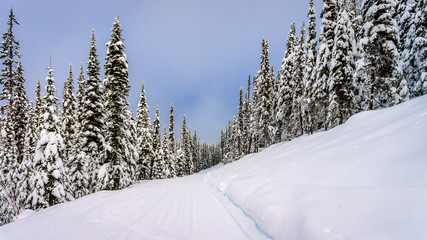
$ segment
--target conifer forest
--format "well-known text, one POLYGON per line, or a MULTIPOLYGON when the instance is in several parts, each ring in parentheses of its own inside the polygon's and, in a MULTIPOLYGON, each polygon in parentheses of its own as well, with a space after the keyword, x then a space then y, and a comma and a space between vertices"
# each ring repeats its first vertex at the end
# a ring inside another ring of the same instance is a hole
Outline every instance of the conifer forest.
POLYGON ((427 0, 323 0, 323 9, 315 9, 313 0, 307 0, 307 17, 305 22, 291 25, 287 35, 286 50, 280 67, 275 71, 269 61, 269 43, 267 38, 260 39, 260 48, 252 50, 260 53, 259 68, 254 75, 242 80, 242 86, 233 97, 238 99, 235 117, 224 124, 218 144, 207 144, 198 137, 196 130, 187 125, 186 116, 174 116, 174 105, 161 111, 169 111, 169 125, 160 127, 160 108, 148 105, 143 81, 137 87, 129 84, 128 63, 122 29, 118 14, 114 19, 111 30, 111 37, 106 44, 106 59, 98 59, 96 33, 93 29, 87 46, 89 50, 86 64, 79 66, 69 66, 69 73, 63 87, 62 96, 57 96, 54 70, 51 66, 46 69, 45 79, 38 79, 36 89, 25 89, 24 82, 37 80, 24 78, 25 62, 21 62, 20 40, 15 37, 14 31, 20 27, 19 12, 2 10, 1 14, 8 15, 8 23, 0 23, 1 28, 7 27, 2 36, 0 52, 1 67, 0 86, 0 226, 14 221, 25 208, 36 211, 101 191, 123 189, 139 181, 183 177, 208 169, 220 163, 227 164, 276 144, 321 131, 327 131, 345 123, 353 115, 360 112, 390 107, 427 94, 427 0), (129 110, 129 89, 140 88, 139 104, 135 112, 129 110), (182 121, 182 129, 174 129, 175 121, 182 121), (35 99, 28 99, 28 91, 35 92, 35 99), (155 119, 149 117, 149 110, 155 112, 155 119))

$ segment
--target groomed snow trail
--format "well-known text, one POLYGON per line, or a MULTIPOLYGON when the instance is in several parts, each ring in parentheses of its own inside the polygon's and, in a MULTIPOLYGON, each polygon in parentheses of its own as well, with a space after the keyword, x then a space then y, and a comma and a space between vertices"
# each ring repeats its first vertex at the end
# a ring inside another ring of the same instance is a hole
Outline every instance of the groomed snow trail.
POLYGON ((256 227, 252 219, 248 218, 241 210, 228 201, 226 197, 212 189, 204 182, 203 173, 199 173, 191 176, 175 179, 148 181, 141 182, 121 191, 99 192, 74 201, 58 205, 42 210, 16 222, 0 227, 0 240, 28 239, 39 240, 60 239, 112 239, 116 240, 123 239, 228 239, 268 239, 256 227))

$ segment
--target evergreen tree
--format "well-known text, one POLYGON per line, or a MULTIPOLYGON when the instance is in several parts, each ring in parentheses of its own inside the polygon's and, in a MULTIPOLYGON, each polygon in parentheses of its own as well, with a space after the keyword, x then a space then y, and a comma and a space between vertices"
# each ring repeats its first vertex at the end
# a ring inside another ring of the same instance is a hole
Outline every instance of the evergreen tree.
POLYGON ((191 174, 192 162, 191 158, 190 139, 190 134, 187 127, 186 122, 186 118, 184 114, 183 119, 180 143, 180 155, 178 161, 178 167, 177 176, 182 176, 189 175, 191 174))
POLYGON ((335 29, 337 14, 337 4, 336 0, 323 0, 323 9, 321 13, 322 22, 319 43, 319 50, 316 62, 315 78, 316 80, 313 84, 312 88, 314 89, 313 98, 315 106, 314 111, 316 115, 311 116, 315 123, 314 130, 318 129, 318 127, 323 126, 327 129, 325 125, 327 115, 328 99, 329 93, 327 84, 330 73, 330 65, 332 56, 331 52, 333 48, 335 35, 334 31, 335 29))
MULTIPOLYGON (((88 167, 89 177, 89 183, 92 188, 98 177, 98 172, 101 166, 101 158, 105 141, 103 132, 104 126, 104 108, 102 101, 103 95, 101 89, 100 68, 98 58, 96 51, 96 41, 94 31, 92 29, 91 42, 87 64, 87 76, 89 77, 82 82, 83 86, 81 100, 81 130, 82 135, 80 137, 82 154, 88 167)), ((128 105, 125 98, 128 94, 127 77, 127 65, 126 61, 122 63, 120 58, 124 53, 124 48, 120 40, 120 36, 115 36, 117 30, 120 35, 120 29, 113 28, 112 39, 108 44, 107 61, 105 66, 106 74, 105 87, 106 85, 105 93, 110 94, 117 95, 112 98, 105 98, 107 104, 111 104, 105 110, 109 111, 113 111, 115 102, 110 102, 120 99, 121 103, 120 107, 121 123, 125 122, 124 112, 128 105), (118 52, 114 52, 110 49, 116 49, 116 45, 119 49, 118 52), (124 72, 120 72, 122 68, 124 72), (118 41, 117 46, 115 41, 118 41)), ((113 177, 116 182, 113 188, 118 189, 129 183, 125 180, 123 184, 119 184, 120 173, 116 172, 118 174, 113 177)), ((118 134, 116 128, 112 134, 118 134)), ((111 171, 115 167, 111 166, 111 171)), ((115 128, 118 126, 109 126, 115 128)), ((111 157, 114 159, 115 154, 111 157)))
POLYGON ((16 69, 15 78, 15 86, 13 92, 12 114, 13 123, 12 121, 14 136, 14 141, 16 145, 17 151, 17 159, 20 165, 22 163, 24 155, 24 149, 25 133, 27 121, 27 114, 28 102, 25 88, 24 84, 25 80, 23 74, 23 70, 21 62, 18 62, 18 65, 16 69))
POLYGON ((427 93, 427 27, 425 23, 427 22, 427 2, 424 0, 420 0, 417 4, 417 11, 415 15, 415 22, 416 36, 412 50, 410 55, 414 55, 419 76, 416 81, 413 85, 413 90, 412 88, 413 95, 417 96, 422 95, 427 93))
POLYGON ((43 105, 41 91, 41 87, 40 78, 38 78, 35 93, 36 93, 35 106, 36 124, 37 134, 39 135, 41 130, 41 126, 43 119, 43 115, 42 117, 43 111, 42 107, 43 105))
POLYGON ((35 113, 35 111, 32 100, 28 109, 28 115, 27 117, 28 121, 26 125, 24 148, 23 162, 21 165, 22 172, 19 192, 20 192, 22 201, 23 201, 25 208, 30 208, 31 206, 27 199, 31 194, 33 190, 31 180, 33 176, 34 172, 34 156, 37 142, 38 138, 37 129, 37 119, 35 113))
POLYGON ((64 142, 63 161, 67 167, 70 156, 73 152, 72 149, 75 143, 74 139, 75 135, 76 113, 75 114, 76 108, 76 103, 74 95, 73 76, 72 67, 70 63, 69 74, 67 81, 65 81, 63 91, 62 114, 61 121, 62 119, 61 128, 62 126, 61 132, 64 142))
POLYGON ((354 90, 354 84, 353 77, 355 66, 354 57, 354 53, 356 50, 355 46, 356 46, 353 29, 347 12, 344 8, 339 14, 335 32, 336 33, 334 46, 332 50, 332 59, 329 82, 328 84, 330 96, 329 97, 329 101, 327 125, 332 128, 343 123, 353 114, 355 109, 354 90))
POLYGON ((295 57, 294 63, 293 76, 291 79, 292 83, 290 84, 292 87, 292 111, 290 116, 291 132, 291 136, 294 138, 303 135, 303 114, 302 110, 303 106, 304 80, 304 74, 306 70, 305 59, 306 54, 305 47, 305 23, 303 22, 301 29, 301 35, 297 45, 296 44, 294 51, 295 57))
POLYGON ((194 166, 195 170, 194 172, 198 172, 202 170, 204 167, 202 160, 199 155, 199 143, 197 137, 196 131, 195 129, 193 136, 191 143, 192 143, 191 148, 191 153, 194 166))
MULTIPOLYGON (((12 106, 13 100, 13 90, 16 85, 16 69, 15 67, 18 62, 17 62, 16 58, 20 58, 21 56, 18 51, 20 47, 19 48, 19 43, 15 38, 13 30, 14 24, 19 25, 19 23, 16 19, 11 7, 10 11, 8 23, 8 29, 2 36, 3 40, 1 44, 0 51, 0 59, 4 59, 2 63, 4 66, 1 71, 0 81, 0 85, 2 85, 2 89, 0 93, 0 100, 7 100, 9 105, 12 106)), ((3 114, 7 108, 7 104, 0 106, 0 109, 3 114)), ((14 121, 12 117, 12 122, 14 121)), ((12 108, 9 109, 12 110, 12 108)))
POLYGON ((313 133, 313 124, 312 117, 315 113, 314 112, 314 102, 313 98, 314 94, 314 90, 313 85, 316 79, 315 78, 314 70, 315 70, 317 54, 317 43, 316 20, 316 15, 313 0, 310 0, 309 4, 308 19, 309 17, 308 26, 308 31, 306 43, 306 65, 305 77, 304 75, 305 80, 304 95, 302 104, 303 124, 303 128, 309 133, 313 133))
POLYGON ((416 95, 413 91, 414 85, 418 78, 420 72, 417 65, 416 58, 416 54, 413 54, 412 50, 416 36, 416 27, 415 22, 416 8, 416 4, 417 4, 415 0, 405 0, 397 2, 396 10, 397 20, 399 28, 399 43, 398 47, 401 55, 402 67, 403 72, 408 82, 408 86, 411 92, 411 95, 416 95))
POLYGON ((148 106, 146 102, 145 90, 144 89, 144 85, 142 82, 142 87, 140 97, 140 99, 137 110, 137 133, 139 137, 138 141, 138 145, 137 149, 139 158, 137 162, 137 179, 140 180, 146 179, 150 179, 151 169, 151 163, 154 153, 153 147, 152 145, 153 141, 152 139, 153 133, 148 113, 149 111, 148 106))
POLYGON ((402 82, 404 86, 406 81, 402 75, 402 70, 399 61, 400 56, 397 49, 398 43, 398 30, 396 21, 393 17, 394 15, 395 1, 391 0, 365 0, 362 4, 362 12, 364 23, 363 27, 364 31, 362 42, 364 50, 364 69, 368 77, 368 82, 365 83, 368 101, 368 109, 371 110, 380 106, 391 106, 405 100, 400 96, 396 89, 402 82))
POLYGON ((283 58, 279 76, 279 83, 277 95, 276 100, 278 101, 277 105, 278 109, 276 111, 276 143, 284 140, 291 140, 291 127, 290 120, 292 112, 293 96, 293 75, 295 67, 295 49, 297 45, 297 39, 296 32, 295 23, 293 23, 289 32, 288 37, 286 50, 283 58))
POLYGON ((29 200, 33 209, 39 209, 54 205, 55 204, 65 202, 65 191, 63 186, 64 170, 62 162, 62 156, 63 142, 56 113, 56 107, 58 99, 55 95, 56 89, 54 85, 53 69, 49 66, 48 77, 46 78, 47 84, 46 89, 47 95, 43 98, 44 102, 43 109, 44 111, 42 129, 40 133, 40 137, 37 144, 34 160, 35 168, 35 173, 32 180, 33 186, 33 191, 29 198, 29 200))
POLYGON ((262 148, 269 146, 271 143, 269 126, 270 126, 272 120, 271 116, 272 110, 272 99, 271 99, 273 87, 274 76, 271 75, 270 68, 269 55, 268 40, 263 38, 262 43, 262 51, 260 65, 260 69, 256 76, 257 81, 259 85, 258 92, 258 103, 257 107, 259 111, 259 117, 258 121, 259 123, 257 131, 257 135, 259 136, 258 143, 259 147, 262 148))
POLYGON ((236 157, 239 158, 243 155, 243 143, 244 133, 243 135, 244 127, 244 115, 243 96, 243 91, 242 87, 240 88, 239 97, 238 111, 237 118, 237 123, 236 142, 237 146, 236 153, 237 153, 236 157))
MULTIPOLYGON (((125 141, 122 141, 122 137, 126 135, 123 124, 126 120, 126 110, 129 104, 126 99, 129 93, 128 65, 122 38, 121 34, 122 30, 119 21, 118 15, 114 20, 111 36, 111 40, 106 44, 107 48, 106 64, 104 65, 105 71, 105 75, 103 92, 105 108, 106 112, 105 117, 105 155, 102 161, 103 167, 100 169, 98 177, 102 185, 101 189, 107 189, 116 190, 128 186, 131 182, 131 176, 128 175, 128 168, 125 151, 126 150, 125 141)), ((90 87, 88 82, 88 92, 90 87)))
POLYGON ((170 109, 169 126, 169 141, 168 145, 169 151, 171 154, 175 153, 175 145, 174 130, 174 126, 173 109, 173 103, 171 103, 170 109))
POLYGON ((160 121, 159 110, 158 106, 156 106, 156 113, 155 118, 153 121, 153 147, 154 155, 151 161, 151 179, 159 179, 163 178, 163 169, 164 165, 163 158, 163 153, 161 143, 160 121))

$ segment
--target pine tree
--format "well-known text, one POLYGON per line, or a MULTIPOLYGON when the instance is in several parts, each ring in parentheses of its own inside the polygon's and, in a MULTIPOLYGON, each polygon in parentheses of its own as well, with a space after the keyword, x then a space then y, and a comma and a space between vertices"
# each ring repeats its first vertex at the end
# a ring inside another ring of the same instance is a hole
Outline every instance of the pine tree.
MULTIPOLYGON (((8 29, 2 36, 3 40, 1 44, 0 51, 0 59, 4 59, 2 63, 5 67, 1 70, 0 83, 3 87, 0 93, 0 100, 7 100, 9 105, 12 106, 13 100, 13 90, 16 85, 16 71, 15 67, 18 62, 17 62, 16 58, 20 58, 21 56, 18 51, 20 47, 19 48, 19 43, 15 38, 13 30, 14 24, 19 25, 19 23, 16 19, 13 13, 13 9, 11 7, 10 11, 8 23, 8 29)), ((2 113, 7 109, 7 105, 1 105, 0 109, 2 113)), ((14 121, 12 117, 12 122, 14 121)))
POLYGON ((334 46, 332 50, 332 60, 329 80, 328 85, 330 94, 329 99, 327 126, 331 128, 343 123, 355 112, 354 85, 353 76, 355 67, 354 54, 356 50, 356 46, 353 29, 347 12, 344 8, 339 14, 335 32, 336 33, 334 46))
POLYGON ((236 142, 237 146, 236 153, 237 153, 236 157, 239 158, 243 155, 243 142, 244 134, 243 136, 244 126, 244 115, 243 96, 243 91, 242 87, 240 88, 239 97, 238 111, 237 118, 237 123, 236 142))
POLYGON ((371 110, 377 107, 394 105, 404 100, 397 92, 396 88, 402 83, 406 82, 402 75, 402 70, 399 61, 400 56, 397 49, 398 43, 398 30, 394 15, 395 1, 391 0, 365 0, 362 4, 362 12, 364 23, 363 27, 364 31, 362 42, 365 54, 364 59, 364 69, 368 77, 368 81, 365 85, 367 90, 368 105, 368 109, 371 110))
POLYGON ((260 148, 268 147, 271 143, 269 126, 270 126, 272 120, 271 116, 272 110, 272 99, 271 99, 273 87, 274 76, 271 75, 270 68, 269 55, 268 40, 263 38, 262 43, 262 51, 260 65, 260 69, 257 74, 256 77, 258 84, 258 103, 257 107, 259 111, 259 117, 258 121, 259 123, 257 131, 258 138, 258 144, 260 148))
MULTIPOLYGON (((101 90, 100 68, 96 48, 96 41, 94 31, 92 29, 91 41, 87 66, 87 74, 88 78, 84 80, 81 99, 81 146, 82 153, 86 158, 87 170, 89 173, 89 184, 92 188, 95 184, 101 164, 101 158, 105 141, 103 132, 104 128, 104 106, 102 102, 103 94, 101 90)), ((105 66, 106 72, 106 84, 117 81, 126 81, 128 76, 119 76, 123 73, 116 75, 119 70, 112 68, 116 62, 112 59, 120 57, 125 52, 119 52, 116 57, 111 52, 110 48, 115 48, 113 42, 117 36, 113 37, 114 31, 113 29, 111 45, 107 45, 109 49, 107 56, 107 62, 105 66), (122 77, 126 79, 119 79, 122 77)), ((108 89, 104 91, 109 94, 116 94, 118 98, 125 98, 127 95, 128 87, 126 82, 123 91, 116 89, 110 85, 108 89), (118 91, 116 93, 112 91, 118 91), (124 96, 119 95, 124 94, 124 96)), ((123 68, 126 73, 127 63, 123 63, 114 67, 123 68)), ((125 115, 124 110, 128 105, 125 99, 125 106, 121 106, 122 116, 125 115)), ((116 103, 108 102, 113 99, 104 99, 110 104, 110 107, 116 103)), ((114 185, 115 189, 120 188, 118 185, 114 185)), ((126 118, 121 118, 122 124, 126 118)), ((111 109, 105 107, 107 111, 111 109)))
POLYGON ((286 45, 287 45, 286 49, 280 70, 277 96, 276 98, 277 102, 276 119, 276 143, 284 140, 291 140, 291 127, 290 120, 292 112, 293 96, 293 74, 295 67, 295 49, 297 45, 297 40, 295 24, 294 22, 291 27, 286 45))
POLYGON ((15 78, 15 86, 13 92, 12 114, 12 118, 13 122, 12 121, 14 136, 14 141, 16 145, 17 151, 18 156, 16 157, 20 165, 23 161, 24 153, 24 149, 25 133, 27 121, 27 111, 28 105, 25 87, 24 84, 25 80, 23 74, 22 62, 18 62, 18 65, 16 69, 15 78))
POLYGON ((35 111, 32 100, 28 109, 28 115, 27 117, 28 121, 26 125, 24 149, 23 162, 21 165, 22 171, 22 179, 20 183, 20 188, 21 198, 24 202, 26 208, 30 208, 30 203, 26 200, 31 194, 33 190, 32 187, 31 180, 33 176, 34 172, 34 156, 37 142, 38 138, 37 127, 37 119, 35 113, 35 111))
POLYGON ((198 172, 202 170, 204 167, 202 160, 199 155, 199 144, 196 132, 196 130, 195 129, 193 136, 191 143, 192 143, 191 147, 191 151, 192 159, 194 165, 195 171, 193 172, 198 172))
POLYGON ((424 0, 419 0, 417 6, 417 11, 415 15, 415 20, 416 36, 412 50, 410 54, 415 56, 416 65, 418 68, 419 76, 413 86, 412 92, 416 96, 422 95, 427 93, 427 27, 425 23, 427 20, 427 2, 424 0))
POLYGON ((415 82, 419 79, 419 72, 416 60, 416 54, 413 54, 412 50, 416 36, 415 22, 416 8, 416 4, 417 4, 415 0, 404 0, 398 2, 396 8, 396 12, 399 29, 399 48, 402 64, 402 69, 405 76, 408 82, 408 86, 411 92, 411 95, 415 95, 413 90, 415 82))
POLYGON ((306 47, 305 40, 305 23, 303 22, 301 29, 301 35, 297 45, 295 47, 294 52, 295 56, 293 74, 291 86, 292 86, 292 111, 290 117, 291 131, 291 135, 293 138, 303 135, 303 107, 304 79, 304 74, 306 70, 305 59, 306 54, 305 47, 306 47))
POLYGON ((192 166, 190 143, 190 134, 187 127, 186 122, 186 118, 184 114, 183 119, 182 128, 181 132, 180 145, 178 161, 178 165, 177 176, 181 176, 190 175, 192 166))
POLYGON ((67 81, 65 81, 63 91, 62 113, 61 122, 62 120, 61 127, 61 133, 63 137, 65 147, 63 153, 63 161, 66 167, 67 166, 70 156, 73 152, 72 149, 75 143, 74 138, 75 138, 76 110, 76 103, 74 95, 73 76, 72 67, 70 63, 69 74, 67 81))
POLYGON ((142 87, 140 97, 140 99, 137 110, 137 133, 139 137, 138 141, 138 145, 137 149, 139 158, 137 162, 137 179, 140 180, 146 179, 150 179, 151 169, 151 161, 153 157, 154 153, 152 143, 152 139, 153 133, 148 113, 149 111, 146 99, 144 87, 144 83, 142 83, 142 87))
POLYGON ((62 162, 62 148, 63 142, 56 113, 56 106, 58 99, 55 95, 56 89, 54 85, 53 70, 50 66, 46 80, 47 82, 46 90, 47 94, 43 99, 44 103, 43 108, 44 111, 42 129, 40 133, 40 137, 37 144, 34 160, 35 168, 35 173, 32 180, 34 190, 29 198, 29 200, 33 209, 39 209, 54 205, 55 204, 65 202, 65 191, 63 186, 64 170, 62 162))
POLYGON ((317 130, 319 126, 324 126, 326 130, 328 128, 324 125, 326 121, 327 114, 328 100, 329 93, 327 84, 330 73, 331 52, 333 48, 335 35, 334 33, 337 15, 337 4, 336 0, 324 0, 321 15, 322 20, 321 31, 319 42, 319 50, 316 62, 315 78, 316 80, 313 84, 312 88, 314 89, 313 98, 315 106, 313 111, 317 114, 312 116, 313 121, 316 123, 313 130, 317 130))
MULTIPOLYGON (((104 65, 105 71, 105 75, 103 92, 105 108, 106 112, 105 117, 105 155, 102 161, 103 167, 100 169, 98 177, 102 184, 102 189, 116 190, 128 186, 131 182, 131 176, 128 175, 128 168, 125 151, 126 147, 125 142, 121 140, 125 134, 123 124, 126 120, 126 110, 129 104, 126 99, 129 93, 128 65, 121 35, 122 30, 119 21, 119 15, 114 20, 111 36, 111 40, 106 44, 107 48, 106 64, 104 65)), ((88 82, 88 89, 90 88, 88 82)))
POLYGON ((163 169, 164 165, 163 158, 163 153, 161 143, 160 121, 159 110, 158 106, 156 106, 156 113, 155 118, 153 121, 153 147, 154 155, 151 161, 151 179, 159 179, 163 178, 163 169))
POLYGON ((36 128, 38 136, 39 135, 41 130, 41 126, 43 119, 43 113, 42 104, 43 106, 41 91, 41 87, 40 78, 38 78, 35 93, 36 93, 35 106, 36 124, 36 128))
POLYGON ((174 130, 174 126, 173 109, 173 103, 171 103, 170 108, 169 125, 169 141, 168 145, 169 151, 171 154, 175 153, 175 145, 174 130))
POLYGON ((4 202, 5 206, 3 210, 2 215, 0 218, 0 222, 7 223, 13 221, 15 217, 19 214, 21 202, 21 200, 19 197, 19 183, 21 177, 19 171, 19 165, 17 159, 17 148, 13 141, 14 137, 14 134, 12 122, 12 105, 7 105, 8 107, 6 117, 4 121, 4 128, 2 132, 2 150, 3 154, 1 161, 0 187, 4 192, 3 196, 0 196, 0 201, 4 202))
POLYGON ((315 89, 313 87, 315 80, 315 76, 314 72, 316 64, 317 52, 317 43, 316 20, 316 15, 313 0, 310 0, 309 4, 308 19, 309 17, 308 26, 308 31, 306 43, 306 69, 304 77, 306 81, 304 89, 304 96, 302 104, 303 124, 302 124, 307 133, 313 133, 313 125, 316 123, 313 123, 312 117, 315 113, 314 112, 314 102, 313 98, 315 89))

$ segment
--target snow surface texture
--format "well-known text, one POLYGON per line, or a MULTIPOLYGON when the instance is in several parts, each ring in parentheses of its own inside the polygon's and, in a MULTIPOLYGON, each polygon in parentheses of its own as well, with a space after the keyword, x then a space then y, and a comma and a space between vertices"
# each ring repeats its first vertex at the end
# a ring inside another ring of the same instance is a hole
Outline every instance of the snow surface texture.
POLYGON ((191 176, 175 179, 144 181, 121 191, 108 192, 104 191, 33 213, 25 211, 16 222, 0 227, 0 239, 167 239, 322 239, 426 239, 427 232, 427 95, 391 108, 361 113, 352 117, 345 124, 328 131, 298 138, 292 141, 274 145, 257 154, 249 155, 238 161, 224 166, 219 166, 191 176))

